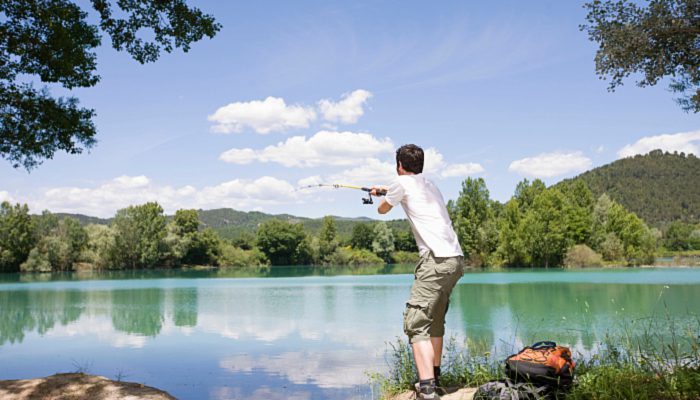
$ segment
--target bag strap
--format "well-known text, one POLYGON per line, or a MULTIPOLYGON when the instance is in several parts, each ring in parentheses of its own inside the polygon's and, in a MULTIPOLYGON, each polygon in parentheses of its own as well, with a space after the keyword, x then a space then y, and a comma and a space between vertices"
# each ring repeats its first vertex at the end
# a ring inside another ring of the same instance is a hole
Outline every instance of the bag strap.
POLYGON ((535 343, 531 346, 529 346, 533 349, 550 348, 554 348, 556 347, 556 343, 552 341, 541 341, 535 343))

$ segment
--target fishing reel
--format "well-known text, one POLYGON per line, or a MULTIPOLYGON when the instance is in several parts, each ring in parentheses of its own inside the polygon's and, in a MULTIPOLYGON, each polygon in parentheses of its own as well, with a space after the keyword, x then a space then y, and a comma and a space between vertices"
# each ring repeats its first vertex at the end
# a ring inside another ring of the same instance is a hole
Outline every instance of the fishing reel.
MULTIPOLYGON (((374 204, 372 194, 371 195, 372 188, 362 187, 361 190, 368 192, 368 197, 364 198, 362 198, 362 204, 365 205, 370 205, 374 204)), ((382 189, 377 189, 376 191, 376 195, 378 196, 382 196, 386 195, 387 191, 382 189)))

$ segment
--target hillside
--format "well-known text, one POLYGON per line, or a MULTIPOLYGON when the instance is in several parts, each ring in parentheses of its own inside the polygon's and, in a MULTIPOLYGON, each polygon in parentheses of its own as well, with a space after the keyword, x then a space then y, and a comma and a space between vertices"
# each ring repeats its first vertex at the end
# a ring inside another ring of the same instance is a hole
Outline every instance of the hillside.
POLYGON ((634 212, 652 226, 660 226, 673 221, 682 221, 692 223, 700 222, 700 159, 691 154, 665 153, 660 150, 655 150, 647 154, 622 159, 586 172, 574 178, 562 181, 557 186, 579 179, 585 182, 596 197, 604 193, 634 212))
MULTIPOLYGON (((306 231, 316 236, 322 225, 322 218, 312 218, 300 217, 287 214, 272 215, 261 212, 247 212, 239 211, 228 208, 221 209, 207 210, 199 210, 199 217, 204 226, 210 227, 219 233, 222 237, 229 238, 235 238, 241 235, 242 232, 254 232, 261 223, 273 218, 285 220, 294 223, 302 223, 306 231)), ((338 234, 341 238, 346 238, 350 237, 353 226, 362 222, 375 222, 375 220, 366 217, 360 218, 348 218, 333 216, 335 221, 338 234)), ((395 229, 408 231, 410 229, 407 220, 386 221, 389 226, 395 229)))
MULTIPOLYGON (((254 211, 249 212, 239 211, 229 208, 209 210, 198 210, 199 218, 204 227, 210 227, 223 237, 231 239, 239 237, 244 232, 255 232, 260 224, 271 219, 280 219, 294 223, 302 223, 306 231, 315 235, 322 227, 322 218, 312 218, 300 217, 287 214, 279 214, 275 215, 254 211)), ((333 216, 336 223, 337 232, 341 238, 349 238, 355 224, 363 222, 376 222, 376 220, 364 217, 360 218, 349 218, 333 216)), ((109 224, 112 219, 105 219, 79 214, 57 213, 57 217, 71 217, 76 218, 83 224, 109 224)), ((411 229, 406 219, 387 221, 388 226, 398 230, 407 231, 411 229)))

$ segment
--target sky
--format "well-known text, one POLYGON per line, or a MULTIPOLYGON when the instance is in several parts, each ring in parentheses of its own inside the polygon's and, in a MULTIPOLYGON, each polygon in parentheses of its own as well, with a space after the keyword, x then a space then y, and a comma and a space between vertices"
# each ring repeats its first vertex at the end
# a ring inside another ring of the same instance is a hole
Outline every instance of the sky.
MULTIPOLYGON (((595 167, 657 148, 698 154, 700 145, 700 115, 686 113, 675 103, 665 81, 654 87, 638 88, 632 78, 614 92, 595 73, 594 57, 597 47, 578 26, 586 21, 581 1, 548 1, 430 2, 404 1, 259 1, 255 2, 187 1, 214 16, 223 27, 216 36, 193 44, 189 52, 164 53, 156 63, 141 65, 126 53, 113 50, 106 34, 97 53, 100 84, 71 91, 52 88, 53 94, 77 96, 82 106, 96 109, 97 145, 81 155, 59 154, 29 172, 0 159, 0 200, 27 203, 34 214, 45 210, 111 217, 120 208, 157 200, 169 215, 179 208, 252 210, 307 216, 378 217, 375 207, 362 205, 360 192, 329 188, 297 189, 315 183, 387 185, 395 175, 394 150, 401 145, 414 142, 426 150, 425 173, 439 186, 446 200, 457 198, 463 179, 483 177, 493 199, 507 202, 519 180, 540 178, 549 185, 595 167)), ((384 218, 404 218, 397 209, 384 218)))

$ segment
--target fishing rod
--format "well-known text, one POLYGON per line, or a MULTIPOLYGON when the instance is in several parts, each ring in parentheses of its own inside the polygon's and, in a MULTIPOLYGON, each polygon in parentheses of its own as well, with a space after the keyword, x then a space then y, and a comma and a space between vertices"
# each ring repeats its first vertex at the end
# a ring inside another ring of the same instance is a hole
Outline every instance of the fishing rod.
MULTIPOLYGON (((368 197, 362 199, 363 204, 373 204, 372 192, 372 188, 368 187, 350 185, 342 184, 317 184, 309 185, 298 188, 298 190, 317 187, 330 187, 338 189, 339 188, 345 188, 365 191, 368 193, 368 197)), ((388 192, 384 189, 376 189, 376 196, 383 196, 388 192)))

